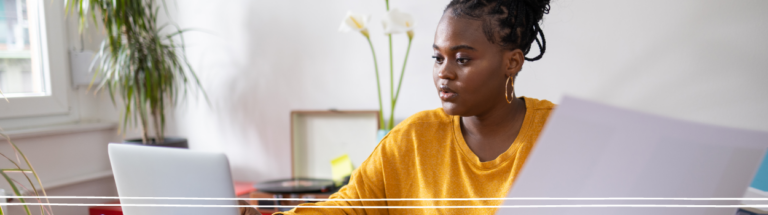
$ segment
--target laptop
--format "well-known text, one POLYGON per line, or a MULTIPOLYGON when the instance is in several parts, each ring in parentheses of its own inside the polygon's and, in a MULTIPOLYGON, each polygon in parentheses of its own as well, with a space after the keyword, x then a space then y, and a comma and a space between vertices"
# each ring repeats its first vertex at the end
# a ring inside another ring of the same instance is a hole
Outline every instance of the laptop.
MULTIPOLYGON (((622 109, 572 97, 566 97, 550 117, 536 144, 508 194, 507 198, 609 198, 613 197, 632 198, 742 198, 759 166, 768 146, 768 132, 756 131, 701 124, 622 109)), ((740 203, 736 200, 680 200, 658 199, 633 200, 612 198, 599 200, 549 199, 506 200, 496 214, 517 214, 557 215, 566 214, 584 215, 607 214, 638 215, 676 215, 685 214, 708 215, 733 215, 740 203), (713 207, 709 205, 733 205, 737 207, 713 207), (536 206, 539 208, 524 208, 529 206, 536 206)))
POLYGON ((117 189, 125 215, 205 215, 215 214, 228 215, 239 215, 239 209, 235 207, 169 207, 160 205, 237 205, 236 200, 173 200, 151 199, 121 199, 125 197, 188 197, 211 198, 235 198, 234 187, 227 158, 223 153, 203 152, 172 148, 134 145, 111 143, 108 147, 109 155, 117 189), (129 206, 133 204, 152 204, 158 206, 129 206))

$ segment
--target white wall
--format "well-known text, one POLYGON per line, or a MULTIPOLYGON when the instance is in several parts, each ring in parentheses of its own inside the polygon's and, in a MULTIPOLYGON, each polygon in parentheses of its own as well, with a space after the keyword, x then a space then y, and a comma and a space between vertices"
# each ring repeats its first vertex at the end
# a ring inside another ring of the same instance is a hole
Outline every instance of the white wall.
MULTIPOLYGON (((381 33, 380 20, 384 13, 384 1, 333 0, 329 1, 261 1, 239 0, 220 1, 187 0, 179 1, 172 17, 184 27, 202 29, 208 33, 194 32, 187 34, 188 55, 214 105, 208 106, 200 99, 193 99, 177 113, 180 133, 188 137, 192 148, 226 152, 230 158, 236 179, 258 181, 290 177, 290 136, 289 111, 297 109, 377 109, 376 91, 370 52, 363 36, 336 32, 347 10, 373 15, 372 32, 384 83, 388 83, 386 40, 381 33)), ((547 36, 548 51, 543 60, 526 64, 516 84, 517 94, 557 101, 565 94, 571 94, 625 107, 697 121, 768 131, 768 87, 761 83, 768 80, 768 40, 768 14, 763 12, 768 2, 756 0, 724 1, 665 1, 555 0, 550 15, 546 15, 543 27, 547 36)), ((401 119, 422 110, 440 107, 431 78, 432 69, 431 46, 435 28, 447 0, 412 1, 392 0, 391 5, 414 15, 417 22, 416 34, 396 117, 401 119)), ((400 69, 406 43, 404 35, 395 35, 395 68, 400 69)))
POLYGON ((729 1, 699 0, 675 1, 554 1, 551 15, 547 17, 544 26, 550 48, 542 61, 529 64, 519 78, 519 91, 525 95, 558 100, 564 92, 629 108, 697 121, 751 129, 768 130, 768 84, 768 48, 768 14, 764 11, 768 6, 768 1, 750 0, 729 1))
MULTIPOLYGON (((213 3, 209 1, 178 1, 175 20, 184 27, 202 29, 212 33, 191 32, 186 38, 189 46, 188 55, 199 74, 213 104, 210 108, 200 99, 189 99, 190 106, 183 106, 177 115, 180 133, 188 136, 192 148, 227 152, 234 170, 235 179, 258 181, 290 177, 290 131, 289 114, 291 110, 325 110, 331 108, 342 110, 374 110, 378 108, 372 57, 363 35, 339 33, 337 29, 347 10, 373 15, 372 34, 382 72, 388 71, 386 38, 381 31, 381 18, 385 12, 384 1, 230 1, 213 3)), ((392 6, 414 14, 417 21, 416 35, 396 117, 402 119, 418 111, 440 107, 440 103, 431 86, 431 47, 434 28, 447 1, 393 1, 392 6)), ((408 38, 402 33, 394 38, 396 68, 399 72, 408 38)), ((383 83, 389 83, 387 78, 382 74, 383 83)))

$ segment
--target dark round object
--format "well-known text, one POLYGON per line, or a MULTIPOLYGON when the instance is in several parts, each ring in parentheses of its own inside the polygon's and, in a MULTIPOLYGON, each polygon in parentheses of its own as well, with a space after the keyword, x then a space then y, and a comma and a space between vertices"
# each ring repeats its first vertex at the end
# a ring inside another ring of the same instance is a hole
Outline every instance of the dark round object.
POLYGON ((258 191, 268 193, 321 193, 330 191, 334 188, 334 184, 332 180, 324 179, 298 178, 289 179, 269 181, 256 184, 254 186, 258 191))
POLYGON ((187 149, 188 147, 188 143, 186 138, 182 138, 166 137, 163 143, 157 143, 155 142, 155 138, 150 138, 148 143, 147 144, 143 144, 141 138, 129 139, 123 141, 125 142, 122 143, 129 144, 141 145, 152 146, 169 147, 178 148, 182 148, 187 149))

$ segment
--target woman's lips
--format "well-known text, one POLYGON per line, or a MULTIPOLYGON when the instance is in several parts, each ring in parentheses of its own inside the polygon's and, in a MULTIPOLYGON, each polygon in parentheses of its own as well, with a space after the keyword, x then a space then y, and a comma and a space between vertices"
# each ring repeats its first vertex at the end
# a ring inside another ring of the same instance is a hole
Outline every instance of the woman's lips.
POLYGON ((444 101, 449 101, 456 97, 457 94, 452 92, 444 91, 440 91, 439 93, 439 97, 444 101))
POLYGON ((448 87, 445 85, 441 85, 439 91, 438 91, 440 99, 447 102, 453 100, 458 95, 448 87))

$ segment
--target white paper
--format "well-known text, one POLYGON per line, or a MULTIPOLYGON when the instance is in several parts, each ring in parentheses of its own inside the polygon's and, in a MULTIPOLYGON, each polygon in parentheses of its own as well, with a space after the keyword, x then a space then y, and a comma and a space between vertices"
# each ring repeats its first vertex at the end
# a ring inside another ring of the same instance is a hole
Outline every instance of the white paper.
MULTIPOLYGON (((687 198, 742 197, 749 185, 768 146, 768 133, 707 125, 677 120, 608 106, 566 96, 552 114, 535 147, 509 193, 507 197, 680 197, 687 198)), ((731 215, 735 213, 736 208, 500 208, 497 214, 525 214, 550 215, 576 214, 669 215, 690 214, 705 215, 724 214, 731 215)), ((739 201, 715 201, 601 200, 506 200, 503 205, 625 204, 712 205, 738 205, 739 201)))

